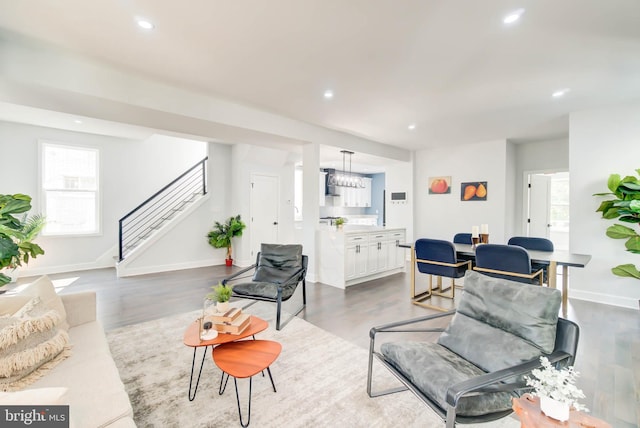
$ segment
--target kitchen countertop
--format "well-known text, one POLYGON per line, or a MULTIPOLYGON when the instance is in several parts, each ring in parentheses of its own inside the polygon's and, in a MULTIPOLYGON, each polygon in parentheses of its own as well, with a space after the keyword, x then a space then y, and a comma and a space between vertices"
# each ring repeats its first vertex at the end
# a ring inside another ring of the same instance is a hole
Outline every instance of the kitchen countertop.
POLYGON ((359 225, 344 225, 342 229, 338 229, 334 226, 325 225, 320 227, 320 230, 326 231, 330 231, 338 233, 343 233, 347 234, 350 233, 371 232, 392 230, 396 230, 400 229, 404 230, 406 228, 398 227, 375 226, 359 225))

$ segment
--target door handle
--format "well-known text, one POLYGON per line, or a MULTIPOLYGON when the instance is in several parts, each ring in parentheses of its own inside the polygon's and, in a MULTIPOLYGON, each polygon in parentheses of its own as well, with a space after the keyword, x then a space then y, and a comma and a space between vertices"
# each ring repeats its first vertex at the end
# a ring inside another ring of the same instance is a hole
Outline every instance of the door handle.
POLYGON ((272 223, 274 224, 272 225, 278 225, 278 222, 276 221, 272 223))

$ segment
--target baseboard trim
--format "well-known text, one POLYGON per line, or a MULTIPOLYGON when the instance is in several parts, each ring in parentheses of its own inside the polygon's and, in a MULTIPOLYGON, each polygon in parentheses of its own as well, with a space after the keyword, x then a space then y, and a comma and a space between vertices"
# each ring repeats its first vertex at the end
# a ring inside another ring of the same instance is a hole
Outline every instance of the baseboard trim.
POLYGON ((117 274, 118 277, 126 277, 133 276, 156 273, 173 271, 197 268, 219 265, 224 265, 225 261, 223 258, 218 260, 210 258, 204 259, 206 260, 194 261, 166 265, 147 266, 135 268, 128 267, 116 266, 117 274))
POLYGON ((587 291, 571 289, 569 296, 572 299, 582 300, 586 301, 633 309, 639 310, 639 303, 637 299, 626 297, 612 296, 612 295, 587 291))
POLYGON ((111 268, 115 268, 115 260, 103 260, 100 261, 76 264, 59 266, 46 267, 27 269, 22 268, 20 272, 20 277, 26 277, 39 276, 53 274, 66 273, 78 271, 83 271, 96 269, 111 268))

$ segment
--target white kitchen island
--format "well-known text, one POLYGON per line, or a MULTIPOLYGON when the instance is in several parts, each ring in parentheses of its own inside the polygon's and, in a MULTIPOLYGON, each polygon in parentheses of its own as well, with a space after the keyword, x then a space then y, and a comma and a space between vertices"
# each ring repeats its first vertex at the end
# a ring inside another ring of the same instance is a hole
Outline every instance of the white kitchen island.
POLYGON ((319 242, 319 265, 318 276, 319 282, 343 289, 349 286, 405 271, 405 264, 406 250, 397 245, 405 242, 407 231, 403 228, 389 228, 370 226, 347 226, 341 230, 331 227, 321 228, 318 232, 317 242, 319 242))

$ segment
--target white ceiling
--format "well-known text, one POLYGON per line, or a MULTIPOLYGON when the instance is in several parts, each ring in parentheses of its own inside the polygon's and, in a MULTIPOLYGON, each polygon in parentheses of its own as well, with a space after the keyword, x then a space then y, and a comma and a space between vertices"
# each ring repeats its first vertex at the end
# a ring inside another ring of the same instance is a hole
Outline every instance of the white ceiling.
POLYGON ((518 142, 567 137, 569 112, 606 106, 640 98, 640 1, 636 0, 255 0, 190 0, 186 3, 173 0, 65 0, 61 2, 40 0, 0 0, 0 27, 162 81, 376 141, 409 149, 506 138, 518 142), (509 26, 502 23, 503 16, 519 7, 526 10, 519 23, 509 26), (157 26, 152 32, 135 27, 135 17, 146 17, 157 26), (552 99, 551 93, 562 88, 572 89, 564 98, 552 99), (328 87, 336 93, 330 101, 321 96, 328 87), (409 123, 416 123, 416 130, 408 130, 409 123))

